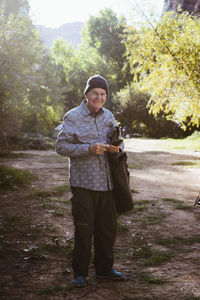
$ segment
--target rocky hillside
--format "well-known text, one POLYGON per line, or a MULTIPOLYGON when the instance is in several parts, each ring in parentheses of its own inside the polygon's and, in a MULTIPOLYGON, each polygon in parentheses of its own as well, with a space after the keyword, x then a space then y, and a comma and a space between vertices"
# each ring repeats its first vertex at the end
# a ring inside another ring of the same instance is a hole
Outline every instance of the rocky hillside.
POLYGON ((57 28, 49 28, 42 25, 36 25, 36 28, 40 31, 41 37, 44 42, 47 46, 49 48, 57 38, 62 38, 73 45, 76 49, 81 40, 81 30, 82 32, 83 23, 81 22, 75 22, 73 23, 67 23, 57 28))
POLYGON ((168 10, 173 10, 177 11, 177 10, 179 6, 184 10, 194 14, 200 16, 200 0, 164 0, 164 3, 163 12, 170 11, 168 10))

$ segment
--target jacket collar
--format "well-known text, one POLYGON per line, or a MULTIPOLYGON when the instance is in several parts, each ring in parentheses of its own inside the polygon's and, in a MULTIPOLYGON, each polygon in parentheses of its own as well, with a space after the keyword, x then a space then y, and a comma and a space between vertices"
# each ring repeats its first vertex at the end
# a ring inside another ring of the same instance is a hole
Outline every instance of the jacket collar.
POLYGON ((99 112, 98 113, 98 114, 93 113, 88 109, 87 105, 87 101, 85 98, 81 103, 80 105, 82 109, 83 113, 83 114, 85 117, 90 115, 91 116, 97 117, 104 113, 105 109, 103 108, 101 108, 99 112))

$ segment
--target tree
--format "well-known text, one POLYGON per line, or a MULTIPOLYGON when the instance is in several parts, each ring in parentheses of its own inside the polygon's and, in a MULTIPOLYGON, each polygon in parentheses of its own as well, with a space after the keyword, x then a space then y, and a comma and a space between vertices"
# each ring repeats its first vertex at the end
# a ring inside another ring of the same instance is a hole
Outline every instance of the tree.
POLYGON ((178 125, 172 121, 166 120, 165 116, 162 112, 156 117, 152 114, 150 114, 147 105, 150 98, 150 94, 141 91, 139 87, 136 83, 131 83, 133 84, 127 86, 123 89, 118 92, 115 97, 115 101, 117 108, 117 118, 120 123, 122 127, 127 127, 132 135, 136 135, 138 134, 154 138, 159 138, 164 136, 173 137, 183 137, 184 133, 178 125))
POLYGON ((105 77, 110 81, 108 82, 113 82, 113 68, 107 63, 103 57, 101 57, 96 49, 83 42, 80 46, 76 51, 71 45, 67 43, 63 40, 57 40, 54 44, 51 49, 51 55, 60 71, 60 75, 61 79, 60 83, 60 87, 63 93, 63 99, 65 110, 68 110, 80 104, 80 103, 83 98, 83 93, 86 83, 87 79, 91 76, 95 74, 100 74, 105 77))
POLYGON ((1 132, 7 131, 10 135, 22 131, 38 131, 41 133, 49 133, 55 124, 60 118, 60 103, 58 107, 58 100, 55 94, 59 95, 56 87, 56 66, 49 61, 48 55, 40 40, 38 33, 34 28, 31 22, 28 18, 20 17, 11 14, 7 17, 3 16, 0 17, 0 75, 1 79, 0 84, 0 126, 1 132))
POLYGON ((109 84, 110 97, 106 104, 108 108, 114 109, 115 105, 112 99, 113 95, 122 87, 124 87, 132 78, 132 74, 130 77, 130 72, 124 70, 123 68, 126 61, 124 56, 125 48, 123 41, 126 35, 125 31, 126 25, 124 19, 118 19, 112 10, 106 9, 99 12, 98 17, 90 17, 89 21, 85 24, 82 35, 82 43, 76 51, 73 47, 62 40, 57 40, 51 48, 51 55, 60 71, 61 83, 61 88, 63 91, 63 99, 66 111, 67 110, 79 104, 83 96, 83 92, 87 79, 94 74, 100 74, 108 80, 109 84))
POLYGON ((140 85, 147 91, 151 93, 151 97, 149 103, 150 111, 156 116, 163 112, 171 119, 181 124, 183 128, 191 125, 195 126, 199 126, 200 118, 200 76, 199 72, 200 62, 200 58, 199 54, 200 50, 200 20, 190 16, 186 13, 175 15, 172 13, 167 13, 157 25, 155 29, 145 26, 137 31, 135 35, 135 29, 130 29, 128 39, 126 43, 127 55, 131 70, 135 75, 135 80, 140 79, 140 85), (132 30, 134 33, 132 36, 132 30))
POLYGON ((28 17, 30 6, 29 8, 29 4, 27 0, 0 0, 0 9, 2 14, 7 17, 11 14, 13 14, 22 16, 26 16, 28 17))
POLYGON ((38 67, 38 71, 42 76, 42 83, 34 85, 28 89, 25 101, 23 101, 24 109, 23 107, 22 122, 22 127, 24 132, 38 133, 46 135, 52 135, 54 129, 57 125, 61 118, 63 111, 63 106, 60 100, 61 96, 61 92, 59 88, 59 80, 57 67, 52 62, 48 54, 49 53, 43 53, 42 61, 38 67))
POLYGON ((123 87, 133 78, 130 76, 129 67, 125 68, 126 63, 125 54, 125 46, 124 42, 127 37, 126 30, 127 26, 124 18, 117 18, 116 14, 110 9, 106 9, 100 11, 97 17, 90 17, 85 29, 85 35, 84 37, 89 46, 94 47, 99 53, 108 63, 113 65, 114 72, 116 75, 117 86, 116 91, 123 87))

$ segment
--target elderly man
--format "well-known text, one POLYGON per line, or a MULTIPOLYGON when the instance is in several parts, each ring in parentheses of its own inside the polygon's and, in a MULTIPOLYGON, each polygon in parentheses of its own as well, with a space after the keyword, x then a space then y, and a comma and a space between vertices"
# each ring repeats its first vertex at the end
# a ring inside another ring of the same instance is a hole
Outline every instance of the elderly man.
POLYGON ((116 235, 116 213, 115 204, 112 191, 113 187, 109 164, 107 156, 107 151, 114 153, 118 152, 120 146, 108 145, 108 137, 112 128, 116 126, 116 122, 112 113, 103 107, 106 101, 108 93, 108 85, 106 80, 100 75, 95 75, 88 79, 84 93, 85 98, 79 106, 67 112, 63 119, 62 128, 58 136, 56 144, 56 151, 61 155, 70 157, 70 181, 72 196, 72 212, 75 230, 73 258, 72 265, 74 274, 73 285, 78 287, 86 285, 86 280, 90 261, 92 240, 94 237, 94 264, 97 278, 106 278, 116 280, 120 280, 125 277, 121 272, 117 272, 113 267, 113 248, 116 235))

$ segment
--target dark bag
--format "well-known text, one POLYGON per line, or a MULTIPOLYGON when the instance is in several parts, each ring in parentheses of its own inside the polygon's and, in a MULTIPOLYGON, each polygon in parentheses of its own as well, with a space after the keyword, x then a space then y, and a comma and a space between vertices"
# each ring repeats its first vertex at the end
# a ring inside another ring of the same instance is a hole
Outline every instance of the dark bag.
MULTIPOLYGON (((133 210, 133 204, 132 195, 130 187, 130 183, 129 176, 130 178, 127 162, 127 156, 126 152, 122 151, 121 151, 117 153, 109 153, 108 151, 108 157, 114 186, 114 190, 113 190, 115 201, 117 213, 121 214, 131 210, 132 208, 133 210)), ((113 141, 117 141, 119 138, 119 127, 115 127, 111 133, 109 138, 109 142, 111 145, 113 141)))

